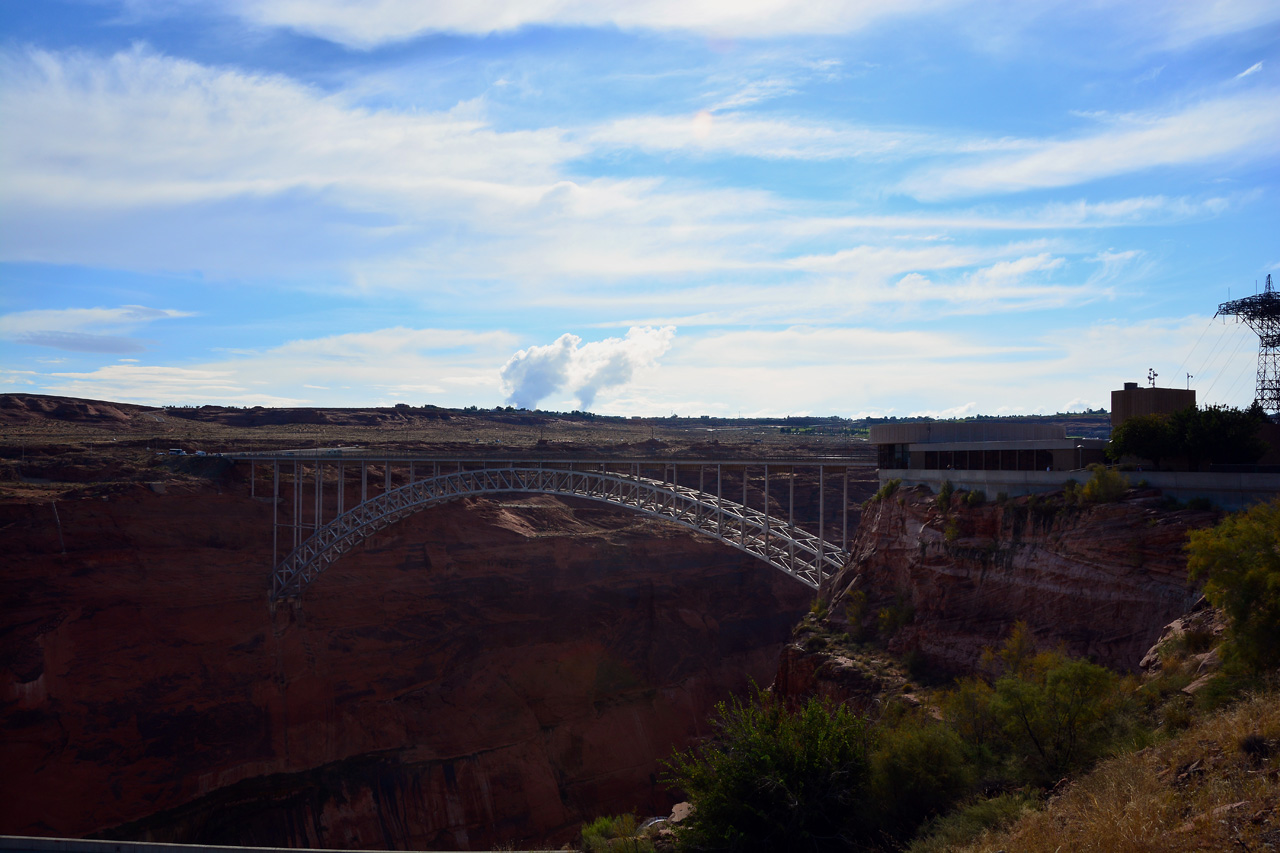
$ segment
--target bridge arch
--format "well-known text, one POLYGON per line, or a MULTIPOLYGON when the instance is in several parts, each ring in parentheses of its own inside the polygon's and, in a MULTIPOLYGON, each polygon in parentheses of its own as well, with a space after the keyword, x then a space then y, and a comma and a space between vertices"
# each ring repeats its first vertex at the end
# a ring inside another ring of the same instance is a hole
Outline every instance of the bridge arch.
POLYGON ((675 523, 710 536, 759 559, 816 590, 823 578, 841 568, 848 556, 839 546, 764 512, 699 490, 638 476, 606 472, 511 466, 455 472, 415 481, 373 497, 338 515, 295 548, 273 571, 271 602, 298 596, 332 563, 376 532, 408 516, 440 503, 472 496, 511 493, 563 495, 607 503, 675 523))

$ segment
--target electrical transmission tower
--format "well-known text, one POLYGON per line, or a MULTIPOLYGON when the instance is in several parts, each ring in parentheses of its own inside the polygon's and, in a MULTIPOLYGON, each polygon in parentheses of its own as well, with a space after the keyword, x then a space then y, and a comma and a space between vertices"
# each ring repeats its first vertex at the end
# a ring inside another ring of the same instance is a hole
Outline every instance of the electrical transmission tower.
POLYGON ((1271 275, 1267 274, 1264 293, 1220 304, 1215 315, 1231 315, 1241 317, 1260 337, 1260 347, 1258 360, 1256 400, 1267 413, 1273 417, 1280 416, 1280 294, 1273 289, 1271 275))

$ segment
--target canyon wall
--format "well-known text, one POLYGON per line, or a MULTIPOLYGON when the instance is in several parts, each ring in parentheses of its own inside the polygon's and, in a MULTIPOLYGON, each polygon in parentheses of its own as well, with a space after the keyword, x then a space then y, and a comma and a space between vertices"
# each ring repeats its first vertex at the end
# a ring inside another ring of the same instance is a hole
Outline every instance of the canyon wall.
POLYGON ((1134 494, 1119 503, 1079 504, 1066 501, 1061 494, 968 506, 959 491, 945 509, 927 488, 901 490, 866 507, 852 547, 853 559, 824 592, 833 622, 847 624, 852 616, 870 630, 883 610, 899 624, 888 647, 899 654, 915 653, 937 668, 957 672, 972 670, 986 646, 998 645, 1015 621, 1026 622, 1042 646, 1057 647, 1120 670, 1134 669, 1168 623, 1187 611, 1199 594, 1188 581, 1183 547, 1187 530, 1216 522, 1217 512, 1164 509, 1156 493, 1134 494))
POLYGON ((76 500, 0 505, 4 544, 0 699, 5 735, 0 750, 0 833, 334 848, 478 849, 501 843, 569 840, 580 820, 615 812, 663 813, 670 804, 657 760, 703 733, 713 703, 773 676, 782 642, 811 599, 810 590, 750 557, 679 528, 587 502, 533 496, 458 502, 419 513, 382 532, 330 567, 295 604, 267 607, 272 506, 236 482, 88 490, 76 500))

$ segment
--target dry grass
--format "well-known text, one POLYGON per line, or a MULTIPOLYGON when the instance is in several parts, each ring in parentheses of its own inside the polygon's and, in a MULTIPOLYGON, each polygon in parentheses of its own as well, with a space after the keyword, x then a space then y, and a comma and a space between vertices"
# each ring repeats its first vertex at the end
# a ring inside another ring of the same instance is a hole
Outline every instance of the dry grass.
POLYGON ((1187 851, 1280 850, 1280 693, 1271 690, 1197 722, 1176 738, 1104 763, 1048 802, 1044 809, 1027 815, 1007 831, 991 834, 968 846, 955 849, 964 853, 1099 851, 1110 853, 1183 853, 1187 851))

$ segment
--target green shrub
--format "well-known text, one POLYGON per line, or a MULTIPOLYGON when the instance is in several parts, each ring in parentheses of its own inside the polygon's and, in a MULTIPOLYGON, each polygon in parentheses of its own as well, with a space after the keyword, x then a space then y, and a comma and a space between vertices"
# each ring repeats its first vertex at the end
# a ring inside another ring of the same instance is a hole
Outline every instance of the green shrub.
POLYGON ((1188 567, 1192 578, 1205 578, 1204 593, 1210 602, 1224 611, 1228 622, 1227 656, 1248 671, 1259 672, 1280 666, 1280 497, 1242 512, 1229 515, 1213 528, 1191 531, 1188 538, 1188 567))
POLYGON ((894 604, 881 609, 877 614, 876 626, 878 635, 885 640, 891 639, 901 628, 913 621, 914 617, 914 606, 906 595, 901 593, 897 596, 894 604))
POLYGON ((1031 632, 1020 622, 1002 646, 983 655, 982 668, 991 674, 991 682, 976 678, 963 679, 940 700, 944 717, 965 742, 974 761, 981 767, 1020 782, 1045 783, 1087 765, 1105 753, 1120 737, 1129 734, 1125 693, 1135 692, 1107 669, 1057 652, 1037 652, 1031 632))
POLYGON ((757 689, 747 701, 733 699, 716 707, 714 739, 692 750, 676 753, 665 763, 667 784, 684 791, 695 809, 675 830, 682 846, 698 849, 753 851, 807 851, 846 850, 869 834, 866 797, 868 770, 868 735, 864 720, 844 706, 831 707, 814 698, 798 711, 789 711, 778 698, 757 689))
POLYGON ((894 478, 889 480, 882 484, 870 500, 873 502, 878 502, 886 499, 895 493, 900 486, 902 481, 898 478, 894 478))
POLYGON ((654 848, 651 840, 638 833, 636 816, 628 814, 611 817, 599 817, 583 827, 581 831, 582 843, 581 848, 588 853, 605 853, 605 851, 618 851, 618 853, 652 853, 654 848))
POLYGON ((910 715, 878 734, 876 746, 871 757, 871 796, 883 829, 893 835, 902 837, 907 835, 926 818, 941 813, 969 791, 974 782, 973 766, 968 762, 964 742, 954 729, 922 715, 910 715))
POLYGON ((1035 808, 1035 801, 1024 794, 1012 793, 978 800, 949 814, 935 819, 922 828, 916 841, 907 848, 907 853, 944 853, 952 848, 972 842, 985 831, 1002 829, 1012 825, 1026 812, 1035 808))
POLYGON ((941 484, 937 495, 935 501, 939 509, 946 511, 950 508, 951 498, 955 490, 953 485, 949 479, 944 479, 941 484))
POLYGON ((1085 483, 1081 490, 1080 497, 1085 501, 1092 503, 1110 503, 1118 501, 1123 497, 1128 488, 1128 481, 1124 476, 1100 464, 1095 463, 1089 466, 1092 476, 1089 481, 1085 483))
POLYGON ((849 626, 850 639, 854 642, 861 642, 867 639, 868 629, 863 625, 867 615, 867 597, 864 591, 858 590, 848 595, 845 604, 845 616, 849 626))
POLYGON ((1064 501, 1068 504, 1076 504, 1080 502, 1081 494, 1080 484, 1075 479, 1069 479, 1063 483, 1063 491, 1064 501))
POLYGON ((984 490, 971 490, 966 495, 964 501, 965 505, 969 507, 974 507, 983 505, 986 501, 986 496, 984 490))

